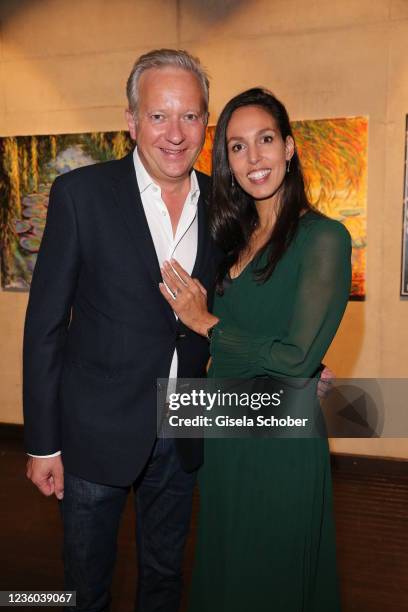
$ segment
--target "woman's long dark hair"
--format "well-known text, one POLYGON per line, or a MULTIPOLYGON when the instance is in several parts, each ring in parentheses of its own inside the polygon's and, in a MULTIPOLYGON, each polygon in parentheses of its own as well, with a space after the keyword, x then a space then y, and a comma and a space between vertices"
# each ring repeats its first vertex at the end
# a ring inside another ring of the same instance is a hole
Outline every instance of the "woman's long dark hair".
MULTIPOLYGON (((240 107, 251 106, 261 107, 274 118, 283 140, 288 136, 293 136, 287 111, 281 102, 267 90, 259 88, 252 88, 232 98, 223 109, 216 127, 212 158, 212 183, 210 203, 210 227, 213 238, 225 254, 217 275, 217 293, 223 294, 223 282, 228 272, 237 262, 240 255, 248 245, 251 235, 260 223, 254 200, 236 182, 232 183, 228 157, 226 131, 233 112, 240 107)), ((257 261, 264 253, 268 254, 266 264, 255 269, 254 273, 257 280, 262 283, 269 279, 276 265, 290 244, 297 230, 300 214, 311 207, 305 192, 305 185, 296 148, 290 163, 290 172, 286 173, 281 186, 276 223, 269 239, 256 256, 257 261)))

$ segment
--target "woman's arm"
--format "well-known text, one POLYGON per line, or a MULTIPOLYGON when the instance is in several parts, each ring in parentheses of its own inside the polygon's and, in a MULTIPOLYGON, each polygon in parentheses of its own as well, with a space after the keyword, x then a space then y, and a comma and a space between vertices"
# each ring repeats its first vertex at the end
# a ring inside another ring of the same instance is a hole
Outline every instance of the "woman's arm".
MULTIPOLYGON (((351 238, 344 225, 330 220, 319 220, 314 223, 308 234, 302 247, 300 269, 294 306, 288 333, 281 339, 267 337, 255 339, 246 331, 228 330, 228 322, 219 330, 215 327, 218 342, 228 351, 239 352, 260 375, 283 376, 306 378, 315 374, 338 328, 348 301, 351 281, 351 238)), ((220 320, 208 312, 206 292, 197 279, 192 279, 176 261, 172 260, 171 265, 166 263, 162 271, 164 283, 159 286, 162 294, 182 321, 193 330, 203 335, 220 320)))

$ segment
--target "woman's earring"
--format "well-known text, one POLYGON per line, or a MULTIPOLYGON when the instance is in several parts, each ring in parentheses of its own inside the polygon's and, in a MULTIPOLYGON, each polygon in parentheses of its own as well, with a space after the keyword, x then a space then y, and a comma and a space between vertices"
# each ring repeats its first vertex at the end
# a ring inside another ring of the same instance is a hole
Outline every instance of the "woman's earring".
POLYGON ((235 186, 234 175, 231 169, 230 168, 231 178, 231 187, 234 188, 235 186))
POLYGON ((290 171, 291 157, 288 161, 287 159, 287 163, 286 172, 289 173, 290 171))

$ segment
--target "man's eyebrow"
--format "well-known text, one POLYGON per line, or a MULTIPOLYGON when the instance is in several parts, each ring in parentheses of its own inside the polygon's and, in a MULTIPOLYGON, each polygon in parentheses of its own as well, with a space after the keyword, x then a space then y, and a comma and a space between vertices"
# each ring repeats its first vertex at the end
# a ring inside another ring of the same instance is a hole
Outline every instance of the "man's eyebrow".
MULTIPOLYGON (((201 115, 205 114, 205 110, 200 109, 196 108, 189 108, 191 109, 184 110, 180 113, 178 113, 182 115, 192 113, 196 114, 201 115)), ((156 108, 146 109, 145 114, 154 114, 159 113, 166 114, 170 113, 168 109, 167 109, 156 108)))

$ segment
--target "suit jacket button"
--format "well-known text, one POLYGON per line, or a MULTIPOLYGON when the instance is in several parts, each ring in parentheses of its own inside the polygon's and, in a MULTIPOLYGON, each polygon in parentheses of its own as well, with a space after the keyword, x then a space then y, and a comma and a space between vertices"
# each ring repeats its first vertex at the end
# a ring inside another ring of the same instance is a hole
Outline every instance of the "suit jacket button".
POLYGON ((177 332, 176 339, 177 341, 180 340, 184 339, 186 336, 186 334, 182 332, 177 332))

